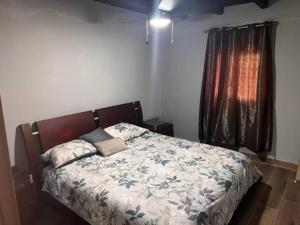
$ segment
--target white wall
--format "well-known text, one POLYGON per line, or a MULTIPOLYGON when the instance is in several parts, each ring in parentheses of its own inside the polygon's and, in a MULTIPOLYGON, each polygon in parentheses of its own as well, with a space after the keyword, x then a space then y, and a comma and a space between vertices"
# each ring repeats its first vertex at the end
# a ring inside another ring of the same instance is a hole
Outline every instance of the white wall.
POLYGON ((279 21, 276 43, 276 125, 273 156, 281 160, 295 162, 300 156, 300 122, 298 118, 300 114, 300 76, 298 67, 300 51, 300 2, 296 0, 282 0, 274 2, 270 8, 263 10, 252 4, 231 7, 227 7, 223 16, 207 15, 187 21, 175 21, 175 44, 169 44, 169 34, 154 38, 151 45, 145 45, 145 19, 143 15, 97 3, 91 0, 0 0, 0 92, 2 99, 11 159, 13 164, 18 145, 15 140, 17 126, 23 123, 135 100, 141 100, 145 118, 159 116, 162 112, 164 119, 174 121, 176 136, 198 141, 198 111, 207 34, 201 32, 207 28, 226 24, 233 25, 275 18, 279 21))
POLYGON ((198 141, 198 124, 199 102, 207 35, 202 31, 211 27, 225 25, 238 25, 251 22, 257 22, 275 18, 279 23, 277 30, 275 53, 276 69, 276 94, 275 105, 276 109, 274 141, 273 146, 272 156, 284 161, 295 162, 300 158, 300 121, 299 117, 300 113, 300 44, 300 0, 281 0, 279 1, 273 1, 271 7, 263 10, 254 4, 240 5, 226 8, 224 15, 219 16, 215 15, 202 16, 191 21, 177 21, 175 24, 175 42, 173 45, 169 44, 167 52, 168 57, 165 57, 162 81, 162 109, 163 117, 174 122, 176 136, 198 141))
POLYGON ((63 115, 136 100, 141 100, 145 118, 161 115, 161 84, 160 65, 154 61, 158 59, 152 45, 145 45, 145 19, 143 15, 105 5, 89 0, 0 0, 0 92, 2 99, 11 160, 14 164, 15 150, 19 156, 20 154, 15 146, 16 127, 20 124, 63 115))

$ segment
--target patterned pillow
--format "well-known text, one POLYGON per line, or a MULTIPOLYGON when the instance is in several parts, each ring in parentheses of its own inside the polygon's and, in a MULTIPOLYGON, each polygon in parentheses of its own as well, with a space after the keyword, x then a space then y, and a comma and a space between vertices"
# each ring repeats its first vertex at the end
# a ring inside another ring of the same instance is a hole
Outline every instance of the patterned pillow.
POLYGON ((81 158, 86 157, 93 155, 97 153, 97 149, 91 144, 83 140, 74 140, 69 142, 58 145, 50 149, 40 156, 45 162, 49 162, 56 168, 58 168, 73 162, 81 158))
POLYGON ((116 138, 117 136, 125 141, 140 136, 149 130, 138 126, 126 123, 120 123, 115 125, 114 125, 105 129, 104 130, 112 136, 116 138))

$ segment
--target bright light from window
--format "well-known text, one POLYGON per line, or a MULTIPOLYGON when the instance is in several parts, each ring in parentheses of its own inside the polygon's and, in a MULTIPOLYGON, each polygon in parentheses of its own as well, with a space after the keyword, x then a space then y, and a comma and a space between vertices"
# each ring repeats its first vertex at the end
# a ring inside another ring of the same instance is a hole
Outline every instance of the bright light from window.
POLYGON ((154 17, 150 19, 150 25, 154 27, 161 28, 167 27, 171 22, 171 19, 170 18, 160 17, 154 17))

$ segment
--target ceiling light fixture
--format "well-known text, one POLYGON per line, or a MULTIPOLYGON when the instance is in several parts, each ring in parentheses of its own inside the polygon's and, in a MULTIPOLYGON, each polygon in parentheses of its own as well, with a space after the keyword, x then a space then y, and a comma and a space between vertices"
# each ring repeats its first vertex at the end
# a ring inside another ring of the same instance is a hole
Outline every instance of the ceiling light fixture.
POLYGON ((171 22, 171 20, 169 14, 163 11, 160 11, 159 13, 153 16, 150 20, 150 25, 157 28, 163 28, 168 26, 171 22))
POLYGON ((150 20, 147 19, 146 22, 146 44, 149 44, 149 38, 150 32, 149 25, 154 28, 159 28, 157 29, 169 27, 168 26, 171 24, 171 43, 175 42, 174 41, 174 24, 172 19, 171 18, 169 13, 165 11, 160 10, 150 18, 150 20))
POLYGON ((169 18, 165 18, 153 17, 155 18, 151 18, 150 23, 151 26, 159 28, 163 28, 167 26, 171 23, 171 20, 169 18))

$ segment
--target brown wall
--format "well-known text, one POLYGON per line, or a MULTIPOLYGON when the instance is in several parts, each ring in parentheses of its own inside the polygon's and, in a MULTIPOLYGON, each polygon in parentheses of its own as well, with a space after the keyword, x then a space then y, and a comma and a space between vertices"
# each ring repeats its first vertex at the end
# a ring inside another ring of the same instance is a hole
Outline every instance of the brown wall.
POLYGON ((13 184, 11 169, 8 151, 6 135, 4 124, 4 121, 1 100, 0 96, 0 225, 19 225, 18 213, 17 210, 16 199, 13 184))

